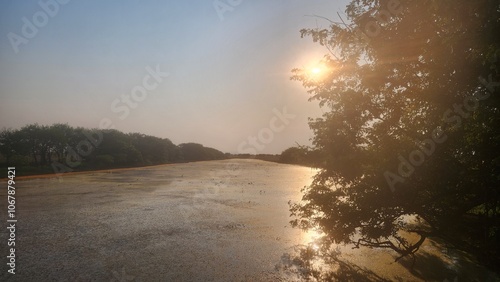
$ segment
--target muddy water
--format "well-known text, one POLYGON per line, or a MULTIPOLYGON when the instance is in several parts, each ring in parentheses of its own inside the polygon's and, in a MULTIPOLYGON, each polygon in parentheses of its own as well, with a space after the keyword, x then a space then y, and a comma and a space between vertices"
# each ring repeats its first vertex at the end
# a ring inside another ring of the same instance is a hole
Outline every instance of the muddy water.
MULTIPOLYGON (((17 185, 17 275, 6 274, 6 265, 2 263, 1 281, 226 281, 293 281, 298 279, 294 274, 275 267, 281 263, 283 254, 293 252, 293 246, 311 241, 315 236, 289 227, 288 200, 296 201, 300 199, 300 188, 310 183, 315 171, 305 167, 278 164, 253 160, 226 160, 159 166, 126 170, 105 171, 65 176, 61 179, 53 178, 18 180, 17 185)), ((341 247, 344 253, 343 258, 385 279, 404 281, 432 280, 441 281, 446 278, 453 282, 454 274, 470 277, 483 270, 472 269, 468 272, 455 269, 457 261, 444 262, 433 277, 411 273, 401 264, 393 262, 393 254, 377 251, 353 251, 347 247, 341 247)), ((447 258, 439 244, 431 242, 424 246, 428 253, 447 258)), ((6 218, 5 209, 2 202, 1 218, 6 218)), ((6 233, 2 233, 1 242, 7 242, 6 233)), ((421 271, 434 272, 436 268, 421 271)))

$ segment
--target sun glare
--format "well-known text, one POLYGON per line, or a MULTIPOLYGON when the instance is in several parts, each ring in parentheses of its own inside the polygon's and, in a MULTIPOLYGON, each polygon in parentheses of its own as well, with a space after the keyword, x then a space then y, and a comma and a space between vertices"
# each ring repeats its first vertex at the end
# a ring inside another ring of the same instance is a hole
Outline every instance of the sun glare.
POLYGON ((312 69, 312 73, 315 74, 319 74, 321 71, 321 69, 317 67, 316 67, 312 69))
POLYGON ((318 80, 322 80, 325 76, 327 73, 327 68, 323 65, 315 65, 317 66, 313 66, 308 69, 308 75, 311 79, 318 80))

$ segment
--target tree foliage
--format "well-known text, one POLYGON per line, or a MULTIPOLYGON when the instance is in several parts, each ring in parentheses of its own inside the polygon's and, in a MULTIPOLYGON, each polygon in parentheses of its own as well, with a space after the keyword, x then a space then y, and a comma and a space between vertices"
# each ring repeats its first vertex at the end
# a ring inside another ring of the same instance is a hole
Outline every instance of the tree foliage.
POLYGON ((200 161, 211 160, 224 159, 225 157, 224 153, 212 148, 207 148, 200 144, 194 143, 184 143, 179 145, 180 150, 183 161, 200 161))
POLYGON ((27 125, 18 130, 6 129, 0 130, 0 154, 3 158, 6 165, 25 167, 19 173, 61 172, 72 171, 76 169, 95 169, 144 165, 151 165, 188 161, 211 160, 225 158, 225 154, 215 149, 192 143, 176 145, 166 138, 160 138, 138 133, 127 134, 113 129, 88 129, 80 127, 72 127, 66 124, 54 124, 50 126, 36 124, 27 125))
POLYGON ((279 161, 283 163, 296 164, 302 164, 306 162, 306 158, 307 152, 305 149, 297 147, 290 147, 281 153, 279 161))
POLYGON ((315 160, 318 159, 318 154, 321 152, 312 150, 306 146, 298 146, 296 147, 291 147, 283 151, 279 156, 279 162, 283 163, 292 164, 296 164, 308 166, 315 166, 315 160))
POLYGON ((311 95, 310 100, 317 100, 326 110, 322 117, 309 121, 314 134, 313 149, 320 152, 315 161, 320 170, 311 186, 304 188, 302 202, 291 205, 294 226, 319 229, 325 234, 324 247, 328 248, 333 242, 391 249, 398 253, 398 258, 414 254, 429 235, 440 237, 459 248, 475 253, 484 262, 498 266, 500 234, 500 195, 498 191, 500 179, 500 97, 499 93, 500 69, 500 0, 461 1, 407 0, 354 0, 346 7, 346 16, 337 21, 329 21, 329 28, 302 29, 301 34, 326 47, 330 53, 323 58, 324 74, 319 78, 304 69, 294 69, 292 79, 300 81, 311 95), (405 235, 410 231, 420 238, 410 242, 405 235), (419 224, 412 224, 409 218, 417 220, 419 224))

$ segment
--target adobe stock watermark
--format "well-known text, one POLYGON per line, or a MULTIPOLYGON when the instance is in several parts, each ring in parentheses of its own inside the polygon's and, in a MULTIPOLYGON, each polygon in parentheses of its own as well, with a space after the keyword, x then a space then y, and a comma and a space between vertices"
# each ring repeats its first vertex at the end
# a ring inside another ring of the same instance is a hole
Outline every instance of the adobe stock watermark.
MULTIPOLYGON (((129 94, 123 94, 118 98, 112 101, 110 108, 113 113, 118 115, 118 120, 123 120, 129 116, 132 109, 136 109, 141 102, 145 101, 149 93, 154 91, 169 75, 169 73, 161 71, 159 64, 154 69, 148 66, 145 69, 147 73, 142 80, 142 84, 134 86, 131 90, 129 94)), ((84 157, 88 156, 100 145, 103 140, 103 133, 99 130, 111 129, 115 128, 113 121, 107 117, 100 120, 97 130, 83 131, 85 138, 78 143, 74 149, 69 144, 66 148, 66 153, 65 163, 53 162, 52 167, 54 172, 61 182, 61 175, 66 172, 71 172, 75 168, 80 165, 84 157)))
POLYGON ((20 51, 19 49, 20 45, 26 44, 38 34, 39 30, 44 27, 49 23, 49 19, 55 17, 59 12, 62 5, 65 5, 71 1, 69 0, 40 0, 38 3, 40 10, 36 11, 31 17, 31 19, 24 17, 21 18, 22 24, 20 35, 11 31, 7 35, 12 48, 16 54, 20 51))
MULTIPOLYGON (((224 169, 210 172, 210 186, 203 189, 194 195, 192 205, 182 205, 180 208, 185 220, 194 215, 195 210, 211 204, 208 200, 213 198, 220 193, 220 190, 225 188, 230 187, 231 179, 238 176, 241 171, 240 164, 231 162, 224 165, 224 169)), ((267 145, 274 141, 275 134, 284 131, 286 127, 291 123, 291 120, 295 119, 296 115, 288 113, 286 105, 281 111, 276 108, 272 109, 273 115, 269 121, 268 126, 262 128, 258 131, 257 135, 249 136, 247 140, 241 142, 237 147, 237 152, 240 154, 256 154, 265 149, 265 145, 267 145)))
MULTIPOLYGON (((447 136, 443 130, 444 125, 439 125, 431 132, 431 137, 422 141, 416 141, 417 149, 413 150, 406 159, 400 155, 398 156, 399 164, 397 168, 397 174, 390 171, 385 171, 384 176, 387 183, 392 192, 394 192, 396 183, 402 183, 414 173, 416 168, 420 166, 425 162, 426 158, 431 156, 435 151, 438 144, 442 144, 447 140, 447 136)), ((453 109, 446 110, 442 116, 443 121, 453 130, 461 127, 464 119, 470 117, 470 114, 478 109, 481 101, 488 99, 494 91, 496 87, 500 86, 500 81, 493 81, 491 73, 487 80, 482 77, 479 78, 479 82, 485 87, 486 91, 481 91, 478 89, 473 93, 464 99, 461 104, 453 104, 453 109)))
POLYGON ((224 21, 224 14, 228 12, 233 12, 235 8, 236 7, 240 5, 243 1, 244 0, 214 0, 213 5, 214 8, 220 20, 220 21, 224 21))
MULTIPOLYGON (((142 80, 142 84, 136 86, 131 89, 131 95, 122 94, 118 100, 118 98, 112 101, 111 106, 111 111, 114 113, 119 114, 119 119, 123 120, 129 116, 131 109, 137 108, 139 103, 143 102, 147 97, 149 92, 154 91, 163 81, 163 79, 169 76, 170 73, 162 72, 158 64, 154 70, 148 65, 145 69, 148 74, 144 76, 142 80)), ((111 120, 107 118, 100 121, 99 128, 104 129, 108 129, 111 123, 111 120)))

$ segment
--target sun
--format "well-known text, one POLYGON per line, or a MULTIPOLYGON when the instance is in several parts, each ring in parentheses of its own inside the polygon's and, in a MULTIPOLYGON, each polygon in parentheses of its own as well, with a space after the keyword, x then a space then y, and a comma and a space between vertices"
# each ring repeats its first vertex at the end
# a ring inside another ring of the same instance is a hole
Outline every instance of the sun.
POLYGON ((314 68, 310 71, 314 74, 318 74, 322 71, 321 68, 317 67, 314 68))
POLYGON ((309 67, 308 73, 310 74, 308 74, 310 78, 318 81, 323 79, 325 76, 327 72, 325 71, 327 70, 325 66, 321 65, 317 65, 310 68, 309 67))
POLYGON ((321 60, 319 61, 311 61, 302 68, 302 74, 308 79, 312 81, 319 82, 325 80, 323 79, 327 79, 332 70, 330 66, 329 66, 327 62, 321 60))

